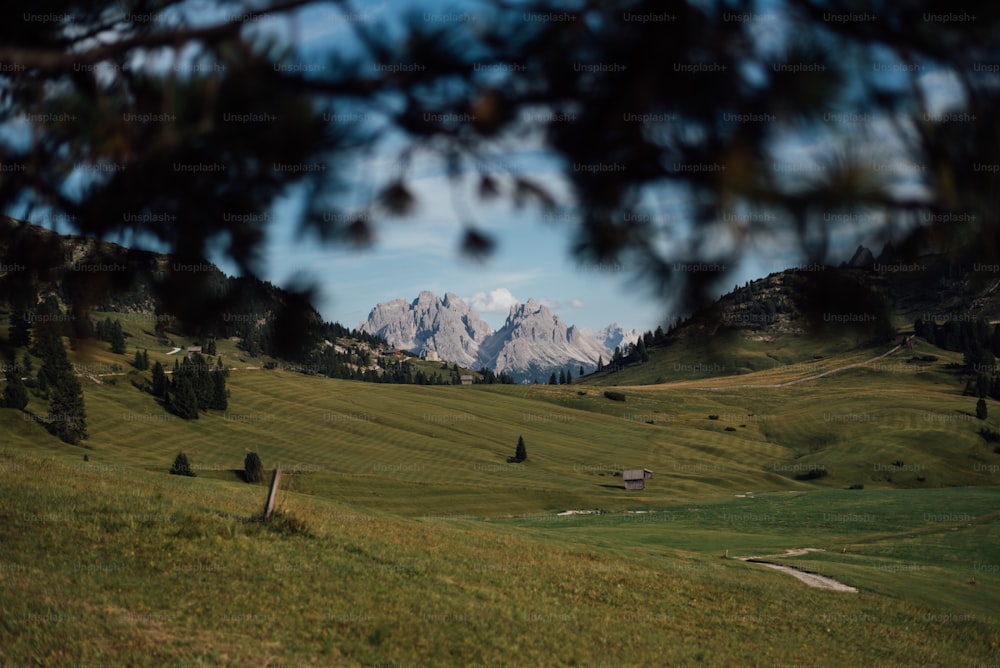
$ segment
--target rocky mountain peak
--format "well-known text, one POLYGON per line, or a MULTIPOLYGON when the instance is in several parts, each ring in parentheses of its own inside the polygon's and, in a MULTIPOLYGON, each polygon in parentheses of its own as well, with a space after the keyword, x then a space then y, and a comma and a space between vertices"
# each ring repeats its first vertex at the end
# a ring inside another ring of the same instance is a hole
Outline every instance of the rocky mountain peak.
POLYGON ((846 266, 854 268, 864 268, 871 267, 875 262, 875 258, 872 251, 860 244, 852 257, 848 262, 846 266))
MULTIPOLYGON (((411 302, 399 299, 377 305, 371 312, 367 321, 359 325, 359 329, 382 336, 394 346, 418 354, 433 350, 444 360, 475 368, 488 367, 497 372, 505 371, 518 379, 544 379, 554 369, 583 367, 592 371, 600 356, 609 359, 614 348, 592 333, 566 324, 545 305, 532 298, 523 303, 511 306, 504 326, 494 333, 478 313, 456 294, 448 292, 440 300, 430 291, 423 291, 411 302)), ((604 338, 619 344, 625 331, 618 324, 602 329, 604 338)))

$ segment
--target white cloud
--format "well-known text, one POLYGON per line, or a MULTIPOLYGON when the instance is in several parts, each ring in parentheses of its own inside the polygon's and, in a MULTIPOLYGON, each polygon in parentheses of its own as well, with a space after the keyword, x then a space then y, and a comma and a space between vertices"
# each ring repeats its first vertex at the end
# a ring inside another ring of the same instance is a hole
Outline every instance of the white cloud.
POLYGON ((480 313, 490 313, 505 314, 509 312, 510 307, 521 303, 507 288, 498 288, 487 292, 478 292, 463 300, 473 309, 480 313))
POLYGON ((581 309, 585 307, 584 301, 576 298, 565 301, 543 297, 538 300, 539 304, 547 308, 552 311, 557 311, 565 309, 581 309))

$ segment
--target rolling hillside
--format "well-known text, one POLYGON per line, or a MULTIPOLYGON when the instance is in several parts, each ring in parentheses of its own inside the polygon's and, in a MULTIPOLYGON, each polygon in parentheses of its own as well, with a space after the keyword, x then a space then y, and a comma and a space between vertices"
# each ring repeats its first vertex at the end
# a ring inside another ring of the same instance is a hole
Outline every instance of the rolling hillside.
MULTIPOLYGON (((138 387, 149 381, 149 373, 130 370, 127 356, 111 354, 101 342, 74 352, 79 370, 122 374, 83 377, 91 438, 80 447, 68 447, 17 410, 0 409, 0 420, 29 451, 43 450, 75 462, 81 459, 154 471, 166 471, 178 451, 185 450, 202 476, 234 480, 247 450, 259 451, 267 468, 279 464, 292 469, 295 488, 343 500, 366 498, 372 506, 401 514, 446 513, 493 516, 588 507, 622 510, 635 504, 662 503, 753 490, 804 490, 818 487, 932 487, 997 483, 998 475, 979 469, 1000 459, 977 433, 983 424, 974 418, 975 399, 962 396, 959 373, 947 367, 961 356, 934 348, 936 362, 915 362, 906 347, 869 363, 873 351, 858 351, 805 364, 738 376, 624 388, 625 402, 612 401, 594 386, 419 386, 360 383, 305 375, 279 368, 268 371, 224 341, 219 350, 230 371, 230 407, 223 413, 212 411, 193 421, 178 420, 138 387), (653 469, 658 475, 644 493, 626 493, 616 472, 635 466, 653 469), (529 460, 522 465, 506 463, 520 435, 527 442, 529 460), (813 468, 827 474, 815 480, 796 480, 796 475, 813 468), (788 381, 811 378, 828 370, 834 373, 796 384, 788 381)), ((173 363, 164 351, 153 351, 150 359, 173 363)), ((26 411, 45 413, 34 396, 26 411)))
POLYGON ((57 441, 37 419, 47 405, 33 394, 25 412, 0 407, 0 545, 0 663, 165 665, 491 665, 823 665, 907 663, 917 653, 927 665, 987 665, 1000 649, 1000 567, 995 560, 1000 537, 1000 454, 978 432, 1000 424, 1000 408, 989 398, 990 418, 977 420, 974 396, 963 396, 962 355, 919 341, 912 350, 901 335, 875 342, 849 333, 821 341, 793 331, 771 340, 685 337, 651 352, 651 362, 580 384, 436 386, 366 383, 303 374, 298 366, 242 350, 236 337, 218 339, 218 354, 229 371, 229 408, 181 421, 141 389, 151 377, 129 365, 137 347, 167 366, 194 340, 172 331, 156 332, 142 313, 122 314, 129 353, 113 354, 105 342, 81 339, 69 354, 83 385, 90 437, 77 447, 57 441), (251 450, 285 472, 275 521, 255 522, 266 487, 241 481, 242 459, 251 450), (742 559, 754 558, 835 579, 856 592, 810 590, 795 578, 742 559), (620 472, 636 466, 654 471, 643 491, 625 491, 620 472), (198 477, 170 476, 167 470, 179 450, 187 453, 198 477), (519 436, 527 442, 527 461, 510 463, 519 436))

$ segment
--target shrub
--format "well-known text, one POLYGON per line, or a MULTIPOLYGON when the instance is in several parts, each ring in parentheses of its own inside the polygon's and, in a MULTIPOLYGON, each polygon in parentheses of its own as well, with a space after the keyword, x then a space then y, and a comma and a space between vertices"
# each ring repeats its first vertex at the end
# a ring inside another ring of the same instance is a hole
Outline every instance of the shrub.
POLYGON ((256 452, 248 452, 245 457, 244 466, 244 478, 247 483, 255 483, 260 482, 263 478, 263 469, 261 460, 256 452))
POLYGON ((864 485, 859 483, 855 483, 855 484, 850 485, 849 490, 862 490, 864 489, 864 485))
POLYGON ((995 431, 987 428, 981 428, 979 432, 980 436, 987 442, 1000 442, 1000 432, 995 431))
POLYGON ((192 477, 196 477, 196 474, 192 468, 185 453, 179 452, 175 459, 173 464, 170 470, 170 474, 179 475, 184 475, 192 477))
POLYGON ((795 476, 796 480, 812 480, 822 478, 828 476, 828 471, 824 468, 814 468, 795 476))
POLYGON ((26 407, 29 401, 28 391, 25 385, 20 382, 8 382, 3 392, 3 399, 4 403, 7 407, 22 410, 26 407))
POLYGON ((737 431, 735 430, 737 429, 731 426, 727 426, 726 428, 725 426, 725 431, 733 432, 737 431))
POLYGON ((264 523, 266 529, 283 536, 299 536, 309 538, 314 537, 308 525, 302 520, 295 516, 278 511, 272 514, 270 521, 264 523))
POLYGON ((624 393, 613 391, 605 391, 604 396, 609 399, 615 401, 621 401, 623 402, 627 399, 624 393))
POLYGON ((717 420, 719 419, 719 415, 715 414, 710 414, 708 417, 709 420, 717 420))

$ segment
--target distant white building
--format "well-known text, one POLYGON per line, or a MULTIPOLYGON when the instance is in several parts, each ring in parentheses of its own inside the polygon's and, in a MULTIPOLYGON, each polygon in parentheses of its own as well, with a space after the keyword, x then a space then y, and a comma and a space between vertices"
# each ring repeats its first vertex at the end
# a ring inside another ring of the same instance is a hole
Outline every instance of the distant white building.
POLYGON ((436 362, 440 361, 439 353, 435 350, 428 350, 424 352, 424 359, 427 361, 431 361, 436 362))

